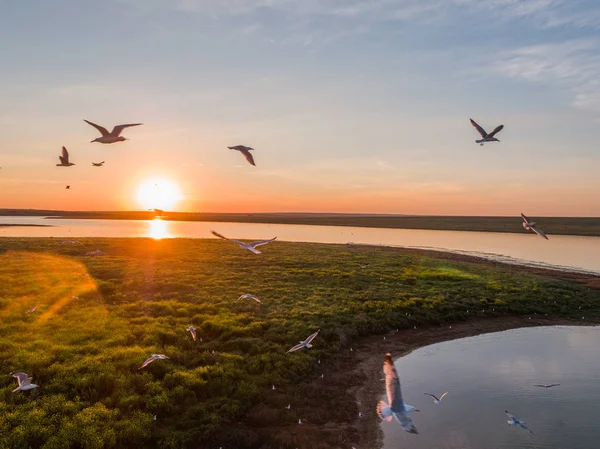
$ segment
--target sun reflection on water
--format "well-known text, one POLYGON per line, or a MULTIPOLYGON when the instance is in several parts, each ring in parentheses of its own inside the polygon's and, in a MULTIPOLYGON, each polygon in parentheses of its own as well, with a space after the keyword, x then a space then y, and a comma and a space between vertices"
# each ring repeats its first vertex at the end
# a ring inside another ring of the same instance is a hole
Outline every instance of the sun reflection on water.
POLYGON ((149 222, 149 229, 148 234, 151 238, 159 240, 165 238, 172 238, 171 234, 168 231, 168 222, 164 221, 157 217, 153 220, 149 222))

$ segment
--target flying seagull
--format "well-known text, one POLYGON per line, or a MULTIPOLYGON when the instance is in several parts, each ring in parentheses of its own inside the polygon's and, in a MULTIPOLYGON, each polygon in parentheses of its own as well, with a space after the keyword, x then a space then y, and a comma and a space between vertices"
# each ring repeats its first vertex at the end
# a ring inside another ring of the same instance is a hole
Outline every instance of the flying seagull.
POLYGON ((448 392, 445 392, 438 398, 434 395, 433 394, 425 393, 424 394, 429 396, 432 397, 435 404, 439 404, 443 398, 444 396, 448 394, 448 392))
POLYGON ((267 244, 275 240, 277 237, 267 240, 263 240, 247 243, 241 242, 241 241, 228 238, 214 231, 211 231, 213 235, 239 245, 243 249, 249 250, 255 254, 261 254, 261 252, 255 247, 267 244))
POLYGON ((503 129, 504 125, 500 125, 495 128, 492 132, 488 134, 485 130, 472 119, 470 119, 471 124, 475 127, 482 137, 482 139, 474 141, 482 146, 487 142, 500 141, 494 136, 503 129))
POLYGON ((521 212, 521 216, 523 220, 522 226, 527 230, 530 230, 534 232, 540 236, 548 240, 548 238, 544 232, 538 227, 537 226, 536 222, 532 221, 526 216, 522 213, 521 212))
POLYGON ((61 154, 58 159, 62 162, 60 164, 56 164, 56 166, 61 166, 67 167, 75 165, 75 164, 70 162, 69 159, 69 154, 66 148, 63 145, 61 154))
POLYGON ((65 189, 70 190, 70 185, 67 185, 65 188, 65 189))
POLYGON ((393 363, 390 352, 385 357, 383 369, 385 376, 387 396, 389 404, 382 400, 377 405, 377 412, 381 419, 391 421, 394 417, 400 424, 402 429, 410 433, 419 434, 411 418, 408 416, 409 408, 416 410, 415 408, 404 403, 402 396, 399 377, 393 363))
POLYGON ((144 361, 144 363, 137 369, 141 369, 145 367, 154 361, 160 359, 166 359, 170 358, 165 355, 161 354, 153 354, 151 357, 144 361))
POLYGON ((96 142, 108 144, 129 140, 119 135, 123 130, 128 127, 143 125, 140 123, 116 125, 109 134, 107 129, 103 127, 84 119, 85 122, 94 127, 102 134, 102 136, 91 141, 91 143, 96 142))
POLYGON ((96 167, 101 167, 106 162, 104 161, 100 162, 92 162, 92 165, 96 167))
POLYGON ((17 378, 18 382, 18 387, 12 391, 15 392, 29 390, 33 389, 39 386, 31 383, 32 378, 25 373, 21 372, 14 372, 10 374, 11 376, 17 378))
POLYGON ((245 299, 252 299, 259 303, 263 303, 262 302, 257 296, 250 294, 242 294, 238 299, 238 300, 245 299))
POLYGON ((537 384, 534 386, 538 387, 542 387, 547 389, 551 388, 555 386, 559 386, 560 384, 537 384))
POLYGON ((189 326, 186 330, 188 333, 189 331, 194 341, 196 341, 196 331, 195 327, 191 326, 189 326))
POLYGON ((254 159, 251 153, 249 152, 254 150, 253 148, 241 145, 236 145, 238 146, 232 146, 227 148, 231 150, 236 150, 243 154, 244 155, 246 159, 251 165, 256 166, 254 159))
POLYGON ((310 335, 306 340, 302 341, 298 344, 291 348, 288 352, 293 352, 305 347, 309 349, 309 348, 313 347, 312 346, 311 342, 316 338, 320 330, 320 328, 318 331, 310 335))
POLYGON ((38 305, 35 306, 26 312, 28 315, 28 313, 32 313, 35 312, 36 308, 37 310, 38 305))
POLYGON ((507 422, 510 425, 518 425, 529 432, 529 433, 533 434, 533 432, 526 426, 525 422, 518 419, 507 411, 505 409, 505 413, 509 419, 507 422))

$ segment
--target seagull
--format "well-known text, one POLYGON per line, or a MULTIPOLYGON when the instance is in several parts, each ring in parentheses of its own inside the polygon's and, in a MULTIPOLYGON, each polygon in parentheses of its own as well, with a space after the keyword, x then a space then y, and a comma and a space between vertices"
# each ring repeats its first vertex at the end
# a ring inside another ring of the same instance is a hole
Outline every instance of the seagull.
POLYGON ((500 141, 494 136, 504 128, 504 125, 500 125, 495 128, 492 132, 488 134, 485 130, 472 119, 470 119, 471 124, 475 127, 482 137, 482 139, 474 141, 482 146, 487 142, 500 141))
POLYGON ((522 213, 521 212, 521 216, 523 220, 522 226, 527 230, 530 230, 534 232, 540 236, 548 240, 548 238, 544 232, 538 227, 537 226, 536 222, 532 221, 526 216, 522 213))
POLYGON ((402 396, 399 377, 393 363, 390 352, 385 357, 383 369, 385 376, 387 396, 389 404, 382 400, 377 403, 377 412, 381 419, 391 421, 394 417, 400 424, 402 429, 410 433, 419 434, 412 420, 408 415, 409 411, 416 410, 415 408, 404 403, 402 396))
POLYGON ((508 417, 510 419, 506 422, 510 425, 518 425, 529 432, 529 433, 533 434, 533 432, 526 426, 525 422, 518 419, 507 411, 505 409, 505 413, 508 417))
POLYGON ((302 420, 300 418, 298 421, 298 424, 302 425, 300 424, 302 424, 302 420))
POLYGON ((538 387, 542 387, 547 389, 551 388, 555 386, 559 386, 560 384, 537 384, 534 386, 538 387))
POLYGON ((70 162, 69 159, 69 154, 67 149, 66 149, 63 145, 61 154, 58 159, 62 162, 60 164, 56 164, 56 166, 67 167, 75 165, 75 164, 70 162))
POLYGON ((68 190, 70 189, 70 185, 68 185, 64 188, 68 190))
POLYGON ((187 330, 185 331, 190 332, 191 335, 193 340, 196 341, 196 331, 195 327, 191 326, 185 329, 187 330))
POLYGON ((359 264, 360 268, 364 269, 368 267, 370 264, 359 264))
POLYGON ((128 124, 116 125, 110 133, 103 127, 84 119, 85 122, 94 127, 102 134, 102 137, 97 138, 91 141, 91 143, 96 142, 107 144, 129 140, 119 135, 123 130, 128 127, 137 126, 142 125, 142 123, 128 124))
POLYGON ((256 166, 254 159, 251 153, 249 152, 254 150, 253 148, 241 145, 236 145, 238 146, 232 146, 227 148, 231 150, 236 150, 243 154, 244 155, 246 159, 251 165, 256 166))
POLYGON ((165 355, 161 354, 153 354, 151 357, 144 361, 144 363, 137 369, 141 369, 147 366, 155 360, 162 359, 168 359, 169 357, 165 355))
POLYGON ((26 312, 28 315, 28 313, 32 313, 35 312, 36 308, 37 310, 38 305, 35 306, 26 312))
POLYGON ((245 299, 252 299, 259 303, 263 303, 262 302, 257 296, 250 294, 242 294, 238 299, 238 300, 245 299))
POLYGON ((273 384, 272 386, 272 390, 275 391, 276 389, 275 385, 273 384))
POLYGON ((291 404, 288 404, 288 406, 286 407, 289 411, 291 408, 291 404))
POLYGON ((425 393, 424 394, 432 397, 434 401, 435 404, 439 404, 443 398, 444 396, 448 394, 448 392, 445 392, 438 398, 434 395, 433 394, 425 393))
POLYGON ((359 418, 360 418, 364 417, 364 413, 359 411, 359 415, 358 413, 359 418))
POLYGON ((32 378, 25 373, 21 372, 14 372, 10 374, 11 376, 17 378, 18 382, 18 387, 12 391, 15 392, 29 390, 33 389, 39 386, 31 383, 32 378))
POLYGON ((160 209, 155 208, 153 209, 149 209, 150 211, 154 211, 155 214, 159 216, 164 214, 164 211, 160 209))
POLYGON ((312 346, 311 342, 315 339, 318 334, 320 330, 320 328, 318 331, 310 335, 306 340, 302 341, 298 344, 291 348, 288 352, 293 352, 305 347, 307 348, 311 348, 312 346))
POLYGON ((275 240, 277 237, 267 240, 263 240, 247 243, 232 239, 226 237, 214 231, 211 231, 213 235, 239 245, 243 249, 249 250, 255 254, 261 254, 261 251, 257 250, 256 247, 267 244, 275 240))
POLYGON ((106 161, 101 161, 103 162, 92 162, 92 165, 96 167, 102 167, 105 162, 106 161))

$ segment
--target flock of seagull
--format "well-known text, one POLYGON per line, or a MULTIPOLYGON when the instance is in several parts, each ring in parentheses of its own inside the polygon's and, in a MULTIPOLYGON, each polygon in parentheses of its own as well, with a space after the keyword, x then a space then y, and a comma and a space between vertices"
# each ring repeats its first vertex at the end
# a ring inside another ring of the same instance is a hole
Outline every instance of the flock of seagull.
MULTIPOLYGON (((376 410, 380 418, 387 421, 394 419, 398 421, 402 429, 410 433, 418 434, 417 429, 408 413, 420 410, 403 402, 399 378, 390 353, 387 353, 384 360, 383 369, 385 375, 386 389, 388 402, 379 401, 376 410)), ((84 119, 87 124, 95 127, 102 136, 90 141, 105 144, 111 144, 128 140, 120 134, 127 128, 142 125, 142 123, 115 125, 110 133, 106 128, 84 119)), ((235 243, 242 249, 249 251, 255 254, 262 254, 256 247, 273 242, 277 237, 266 240, 261 240, 248 243, 226 237, 215 231, 210 231, 217 237, 235 243)), ((503 129, 504 125, 497 126, 493 131, 489 133, 472 119, 471 123, 482 137, 474 142, 481 144, 500 141, 494 136, 503 129)), ((31 383, 32 378, 22 372, 15 372, 10 374, 18 380, 18 387, 13 392, 24 391, 35 389, 38 385, 31 383)), ((522 227, 535 233, 543 238, 548 239, 547 235, 535 223, 522 213, 522 227)), ((312 348, 312 342, 319 335, 320 329, 289 349, 288 353, 294 352, 304 348, 308 349, 312 348)), ((256 166, 253 156, 250 152, 253 148, 242 145, 226 147, 241 153, 252 166, 256 166)), ((68 150, 63 146, 59 157, 60 163, 55 165, 62 167, 70 167, 75 165, 70 159, 68 150)), ((505 411, 508 418, 507 423, 511 425, 518 425, 529 432, 533 433, 526 425, 524 421, 505 411)), ((170 358, 163 354, 153 354, 147 358, 138 369, 143 369, 156 360, 164 360, 170 358)), ((261 305, 262 300, 254 294, 243 294, 237 300, 250 299, 261 305)), ((429 393, 424 393, 432 398, 435 404, 440 404, 442 400, 449 392, 445 392, 439 397, 429 393)), ((195 342, 197 338, 196 327, 190 325, 186 330, 195 342)), ((560 384, 536 385, 537 387, 550 388, 560 384)), ((96 167, 102 167, 105 161, 91 163, 96 167)), ((36 305, 25 313, 34 313, 37 307, 36 305)), ((361 411, 358 416, 365 416, 361 411)), ((291 409, 291 403, 286 408, 291 409)), ((297 422, 302 425, 302 419, 297 422)), ((366 268, 368 264, 360 266, 366 268)), ((70 189, 70 185, 65 188, 70 189)))

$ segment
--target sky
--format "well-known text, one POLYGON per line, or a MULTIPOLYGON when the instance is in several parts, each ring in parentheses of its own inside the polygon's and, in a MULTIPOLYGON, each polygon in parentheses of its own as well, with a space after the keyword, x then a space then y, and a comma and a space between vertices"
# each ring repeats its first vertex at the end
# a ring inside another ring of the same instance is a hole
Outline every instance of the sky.
POLYGON ((25 0, 3 4, 0 26, 0 207, 75 210, 136 210, 152 207, 194 212, 330 212, 461 215, 599 216, 600 206, 600 156, 596 135, 600 127, 600 3, 596 0, 102 0, 25 0), (117 123, 144 123, 123 133, 130 140, 109 145, 89 142, 99 135, 83 118, 110 128, 117 123), (499 142, 479 146, 470 117, 489 130, 504 123, 499 142), (254 147, 255 168, 227 146, 240 144, 254 147), (74 167, 56 167, 62 145, 69 149, 74 167), (102 168, 91 167, 91 161, 107 161, 102 168), (147 188, 154 183, 162 195, 147 188))

